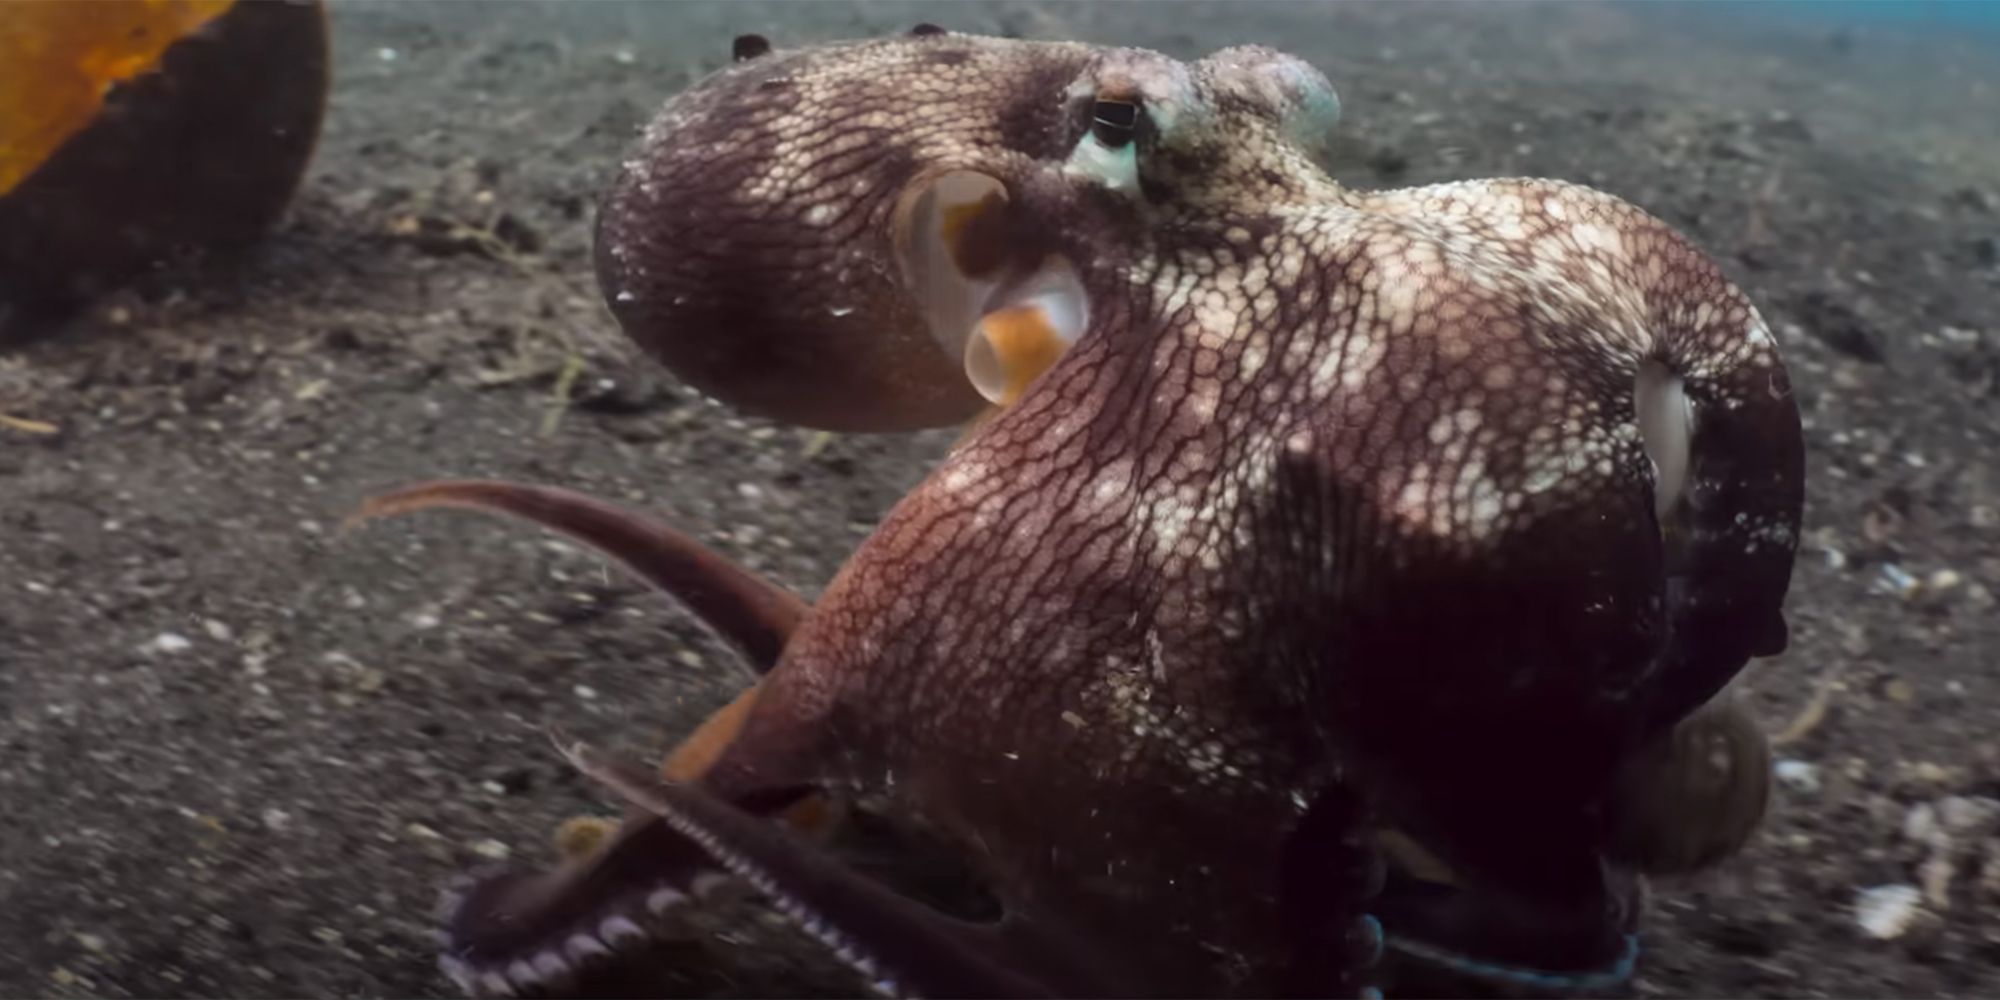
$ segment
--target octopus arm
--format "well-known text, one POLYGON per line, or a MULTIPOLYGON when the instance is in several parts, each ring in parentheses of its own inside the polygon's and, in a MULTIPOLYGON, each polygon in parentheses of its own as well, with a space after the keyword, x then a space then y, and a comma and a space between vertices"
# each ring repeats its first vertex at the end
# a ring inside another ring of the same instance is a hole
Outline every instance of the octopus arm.
POLYGON ((646 771, 578 744, 566 752, 579 770, 660 819, 673 832, 700 846, 717 866, 743 879, 771 900, 777 909, 864 975, 884 995, 940 997, 1057 996, 1051 986, 1017 970, 998 929, 953 919, 900 895, 790 836, 782 827, 745 812, 693 785, 661 782, 646 771))
POLYGON ((565 489, 485 480, 443 480, 417 484, 369 499, 354 519, 358 521, 437 508, 469 509, 519 518, 579 541, 621 565, 652 586, 680 600, 705 624, 739 649, 760 674, 770 669, 809 607, 801 598, 731 561, 678 530, 588 496, 565 489))

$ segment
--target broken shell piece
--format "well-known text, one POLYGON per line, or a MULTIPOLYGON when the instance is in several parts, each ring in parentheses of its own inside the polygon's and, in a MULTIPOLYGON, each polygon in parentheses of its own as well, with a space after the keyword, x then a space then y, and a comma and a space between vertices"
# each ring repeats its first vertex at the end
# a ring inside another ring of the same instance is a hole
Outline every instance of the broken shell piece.
POLYGON ((1817 765, 1802 760, 1792 759, 1784 759, 1776 762, 1773 769, 1776 778, 1789 789, 1800 794, 1809 795, 1815 794, 1822 788, 1817 765))
POLYGON ((1903 935, 1920 916, 1922 893, 1917 887, 1905 884, 1892 884, 1865 889, 1857 897, 1855 908, 1856 922, 1869 936, 1879 940, 1892 940, 1903 935))

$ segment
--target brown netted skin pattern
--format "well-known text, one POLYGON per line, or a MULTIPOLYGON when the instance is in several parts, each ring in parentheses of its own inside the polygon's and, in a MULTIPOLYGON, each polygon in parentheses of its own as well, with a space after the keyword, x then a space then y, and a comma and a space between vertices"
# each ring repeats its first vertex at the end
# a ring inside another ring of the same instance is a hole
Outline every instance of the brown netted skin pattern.
POLYGON ((911 183, 945 170, 978 170, 1009 189, 996 253, 1067 256, 1089 293, 1088 331, 1016 404, 986 424, 887 516, 794 637, 716 784, 773 773, 771 747, 792 746, 797 769, 892 801, 961 840, 1014 908, 1058 912, 1168 982, 1240 989, 1268 971, 1282 842, 1320 788, 1352 785, 1456 867, 1529 894, 1562 894, 1588 879, 1564 859, 1589 856, 1617 764, 1720 688, 1752 656, 1776 651, 1801 510, 1803 465, 1797 409, 1767 324, 1703 253, 1639 208, 1559 180, 1498 179, 1371 193, 1348 190, 1322 170, 1316 141, 1331 88, 1315 69, 1261 47, 1232 48, 1192 64, 1141 51, 942 35, 779 51, 735 66, 670 103, 605 206, 598 260, 608 299, 627 330, 695 384, 751 408, 824 395, 827 409, 921 424, 968 411, 955 363, 926 341, 895 264, 895 211, 911 183), (1635 412, 1634 382, 1649 361, 1682 379, 1692 416, 1686 489, 1662 516, 1635 412), (1151 118, 1135 144, 1137 187, 1116 191, 1074 166, 1094 99, 1133 96, 1151 118))

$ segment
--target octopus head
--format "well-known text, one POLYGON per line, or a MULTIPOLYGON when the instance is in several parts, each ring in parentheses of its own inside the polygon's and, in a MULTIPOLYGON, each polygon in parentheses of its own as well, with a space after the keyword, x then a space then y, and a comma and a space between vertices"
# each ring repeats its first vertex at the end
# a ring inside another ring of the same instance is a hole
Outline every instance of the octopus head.
POLYGON ((960 423, 991 404, 1011 404, 1090 327, 1093 299, 1119 293, 1127 261, 1142 251, 1148 229, 1196 213, 1264 207, 1332 183, 1315 164, 1340 107, 1329 81, 1304 61, 1260 47, 1239 45, 1190 64, 1143 50, 973 37, 925 29, 895 38, 773 52, 761 39, 739 40, 736 63, 674 99, 652 125, 603 204, 597 241, 599 282, 622 327, 685 381, 739 409, 804 425, 847 431, 901 430, 960 423))

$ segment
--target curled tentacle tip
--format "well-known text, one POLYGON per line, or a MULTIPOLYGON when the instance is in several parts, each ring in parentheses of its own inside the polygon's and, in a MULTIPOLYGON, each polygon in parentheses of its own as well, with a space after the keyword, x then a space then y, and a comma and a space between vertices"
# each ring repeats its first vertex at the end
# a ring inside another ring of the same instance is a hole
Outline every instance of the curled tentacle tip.
POLYGON ((1713 866, 1741 851, 1759 827, 1768 807, 1772 774, 1770 744, 1754 716, 1726 693, 1680 722, 1657 744, 1640 755, 1623 770, 1611 802, 1610 850, 1618 859, 1654 876, 1687 874, 1713 866))
POLYGON ((343 536, 361 528, 368 522, 435 507, 467 503, 468 487, 476 481, 456 480, 436 480, 423 482, 364 498, 357 508, 341 520, 337 533, 343 536))

